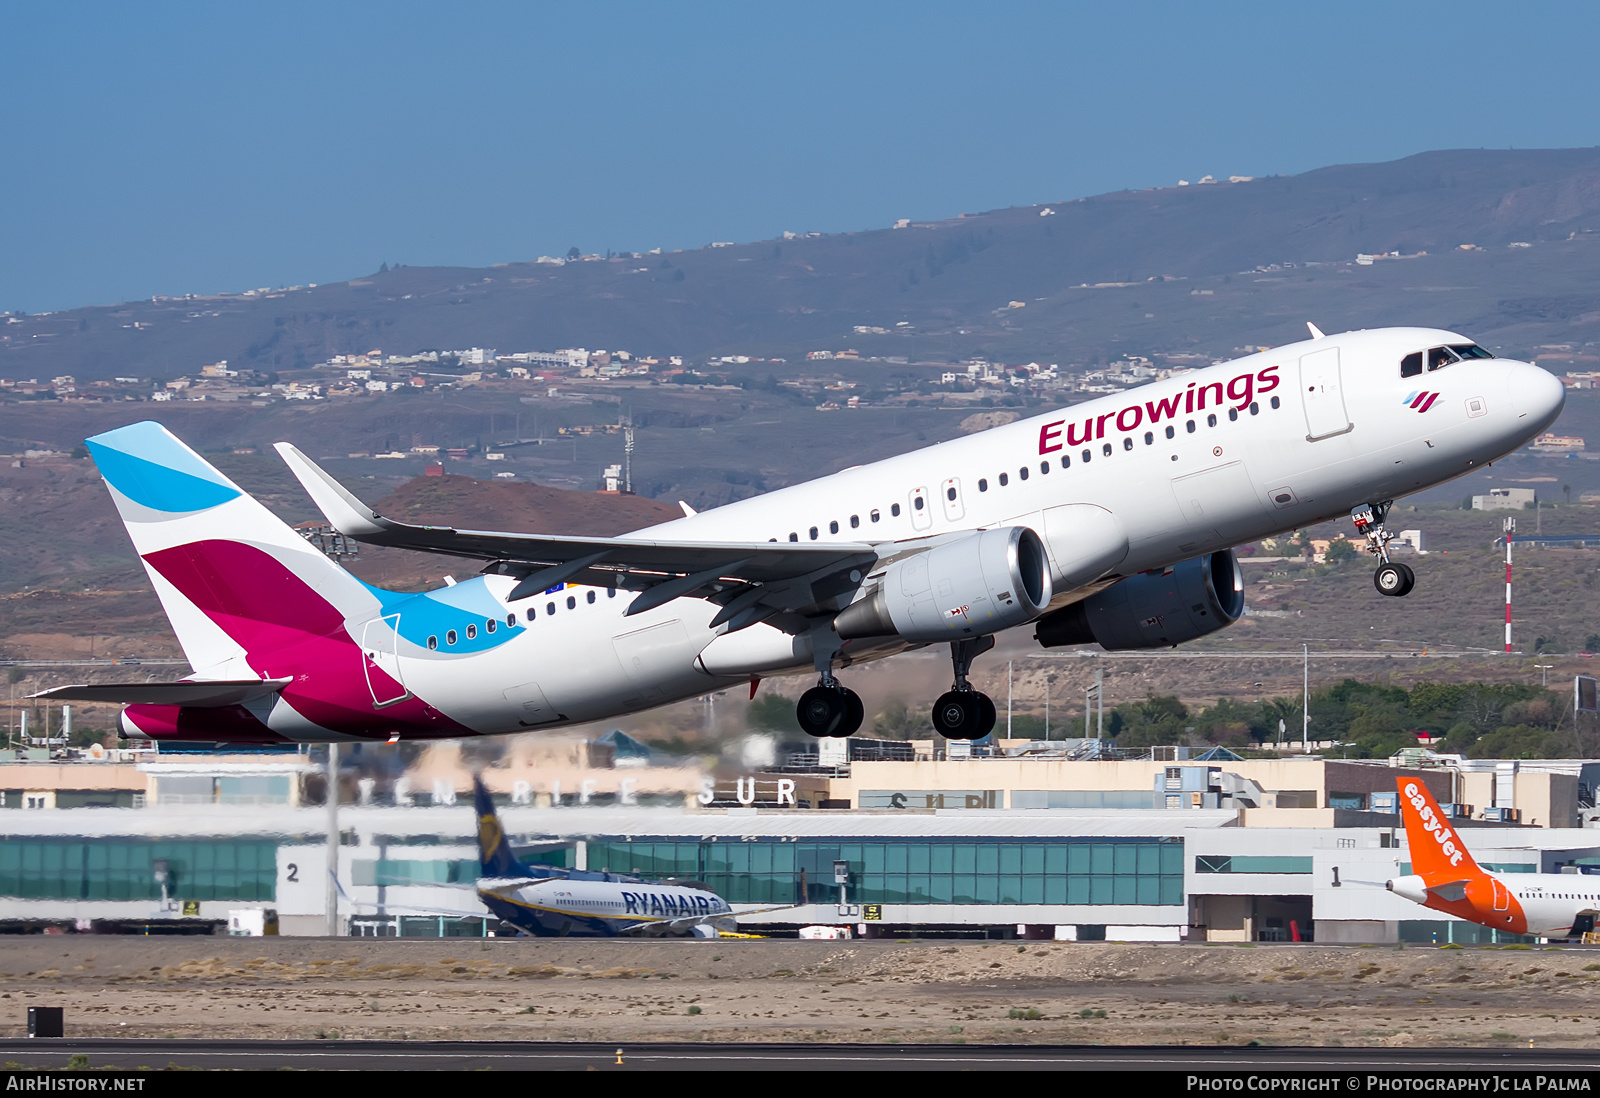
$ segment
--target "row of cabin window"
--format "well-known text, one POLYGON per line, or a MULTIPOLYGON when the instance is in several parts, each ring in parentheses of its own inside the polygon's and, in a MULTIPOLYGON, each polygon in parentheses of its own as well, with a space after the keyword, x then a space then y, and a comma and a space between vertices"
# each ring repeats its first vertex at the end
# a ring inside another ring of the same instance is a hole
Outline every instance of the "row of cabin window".
MULTIPOLYGON (((458 643, 457 630, 447 630, 445 637, 445 644, 450 647, 458 643)), ((491 634, 497 631, 499 623, 497 619, 486 619, 484 623, 485 632, 491 634)), ((477 635, 477 626, 475 622, 465 626, 465 638, 472 641, 477 635)), ((517 613, 509 612, 505 618, 505 626, 514 628, 517 624, 517 613)), ((427 639, 427 647, 431 650, 435 650, 440 646, 437 635, 430 635, 427 639)), ((568 610, 577 609, 577 597, 569 594, 565 599, 568 610)), ((591 589, 585 593, 585 601, 589 604, 594 604, 597 600, 595 591, 591 589)), ((547 603, 545 613, 549 616, 554 615, 558 609, 556 603, 552 601, 547 603)), ((526 618, 530 622, 536 619, 537 613, 533 605, 526 608, 526 618)), ((608 588, 607 598, 616 598, 616 588, 608 588)))
MULTIPOLYGON (((1122 438, 1123 450, 1134 450, 1134 439, 1130 436, 1122 438)), ((1088 464, 1094 455, 1091 449, 1086 448, 1080 454, 1081 461, 1088 464)), ((998 484, 1003 487, 1009 485, 1009 473, 1002 472, 997 476, 998 484)), ((1051 472, 1051 461, 1040 461, 1039 472, 1046 475, 1051 472)), ((1024 466, 1018 469, 1019 480, 1029 480, 1030 467, 1024 466)), ((921 510, 926 506, 924 497, 918 496, 913 499, 914 509, 921 510)), ((1145 445, 1153 445, 1155 440, 1154 431, 1145 431, 1144 438, 1145 445)), ((836 534, 840 533, 840 523, 835 520, 829 522, 829 533, 836 534)), ((977 483, 979 492, 988 492, 988 480, 981 477, 977 483)), ((947 500, 954 501, 957 497, 957 489, 953 486, 946 489, 947 500)), ((1248 407, 1249 415, 1259 415, 1260 405, 1253 401, 1248 407)), ((1108 442, 1101 446, 1103 456, 1112 456, 1113 446, 1108 442)), ((1239 408, 1230 408, 1227 413, 1230 421, 1239 419, 1239 408)), ((1206 421, 1209 427, 1218 426, 1217 414, 1209 414, 1206 421)), ((851 515, 849 522, 851 529, 860 527, 859 515, 851 515)), ((808 532, 810 540, 819 539, 819 527, 811 527, 808 532)), ((1193 433, 1198 429, 1193 419, 1186 422, 1186 433, 1193 433)), ((1062 468, 1070 467, 1071 457, 1064 455, 1058 459, 1062 468)), ((1175 438, 1175 428, 1169 424, 1165 429, 1165 438, 1175 438)), ((880 512, 875 509, 869 513, 872 523, 880 522, 880 512)), ((891 505, 891 516, 899 517, 901 509, 899 503, 891 505)), ((1281 403, 1277 395, 1270 398, 1271 408, 1278 409, 1281 403)), ((788 537, 789 542, 799 542, 798 532, 791 532, 788 537)))

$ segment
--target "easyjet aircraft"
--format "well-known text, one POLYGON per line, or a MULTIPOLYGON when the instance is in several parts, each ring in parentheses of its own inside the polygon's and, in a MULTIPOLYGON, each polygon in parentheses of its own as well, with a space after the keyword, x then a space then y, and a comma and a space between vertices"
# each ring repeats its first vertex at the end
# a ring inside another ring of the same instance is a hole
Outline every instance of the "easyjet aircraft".
POLYGON ((1553 423, 1564 403, 1561 382, 1535 365, 1496 358, 1457 333, 1411 327, 1322 335, 1313 338, 860 467, 615 538, 558 537, 409 525, 374 513, 288 443, 277 448, 334 528, 357 540, 486 561, 480 575, 416 595, 374 588, 341 569, 157 423, 137 423, 87 440, 194 672, 184 683, 62 687, 44 697, 129 703, 120 722, 127 736, 242 742, 425 739, 511 732, 605 719, 773 675, 816 674, 798 705, 799 724, 814 736, 848 736, 863 723, 862 702, 837 675, 854 664, 930 645, 950 646, 953 685, 932 707, 933 724, 950 739, 979 739, 995 725, 995 704, 968 684, 969 667, 1000 631, 1030 624, 1043 647, 1097 643, 1109 650, 1169 647, 1227 627, 1243 612, 1242 582, 1232 546, 1349 514, 1378 562, 1374 581, 1381 595, 1404 596, 1415 580, 1405 563, 1390 561, 1384 520, 1393 499, 1453 479, 1517 449, 1553 423))
POLYGON ((1387 880, 1386 887, 1395 894, 1434 910, 1509 933, 1550 938, 1565 938, 1593 930, 1596 912, 1600 912, 1600 877, 1576 873, 1507 875, 1504 880, 1480 868, 1426 786, 1412 779, 1398 778, 1398 783, 1412 874, 1387 880))

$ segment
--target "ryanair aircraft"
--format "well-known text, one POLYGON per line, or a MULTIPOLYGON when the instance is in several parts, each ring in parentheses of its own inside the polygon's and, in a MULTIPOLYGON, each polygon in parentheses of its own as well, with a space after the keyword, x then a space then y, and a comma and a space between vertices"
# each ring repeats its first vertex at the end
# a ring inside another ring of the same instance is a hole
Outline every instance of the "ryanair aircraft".
POLYGON ((655 884, 636 877, 520 862, 512 853, 490 795, 481 778, 474 777, 481 873, 477 886, 478 897, 498 918, 530 936, 604 937, 609 936, 669 936, 715 938, 723 931, 736 932, 738 922, 727 902, 704 886, 693 884, 655 884))

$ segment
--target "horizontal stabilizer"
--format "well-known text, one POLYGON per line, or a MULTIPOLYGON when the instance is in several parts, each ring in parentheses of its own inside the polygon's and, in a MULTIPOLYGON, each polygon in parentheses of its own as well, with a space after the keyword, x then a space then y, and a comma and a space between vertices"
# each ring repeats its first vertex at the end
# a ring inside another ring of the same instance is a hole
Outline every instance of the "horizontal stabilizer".
POLYGON ((276 694, 294 680, 285 678, 266 680, 222 680, 163 683, 123 683, 66 685, 39 692, 28 697, 53 700, 107 703, 173 705, 204 708, 225 707, 276 694))
POLYGON ((1458 901, 1465 898, 1466 887, 1470 879, 1462 879, 1453 881, 1427 885, 1427 891, 1440 899, 1448 901, 1458 901))

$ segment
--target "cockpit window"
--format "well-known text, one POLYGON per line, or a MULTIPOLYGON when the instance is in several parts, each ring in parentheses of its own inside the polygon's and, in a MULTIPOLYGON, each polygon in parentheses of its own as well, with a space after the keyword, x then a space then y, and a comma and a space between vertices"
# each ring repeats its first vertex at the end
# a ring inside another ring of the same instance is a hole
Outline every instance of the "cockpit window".
POLYGON ((1440 369, 1460 360, 1458 356, 1448 347, 1434 347, 1428 353, 1428 368, 1430 372, 1440 369))
POLYGON ((1404 356, 1401 363, 1401 376, 1405 378, 1417 376, 1423 372, 1423 356, 1420 351, 1404 356))
POLYGON ((1451 345, 1449 349, 1462 359, 1490 359, 1494 358, 1493 354, 1480 346, 1472 344, 1464 345, 1451 345))

